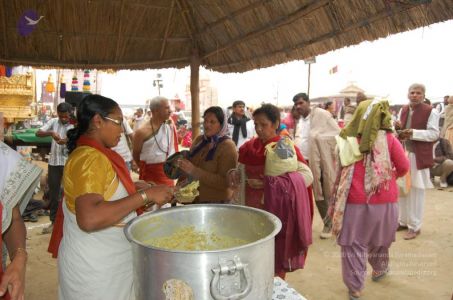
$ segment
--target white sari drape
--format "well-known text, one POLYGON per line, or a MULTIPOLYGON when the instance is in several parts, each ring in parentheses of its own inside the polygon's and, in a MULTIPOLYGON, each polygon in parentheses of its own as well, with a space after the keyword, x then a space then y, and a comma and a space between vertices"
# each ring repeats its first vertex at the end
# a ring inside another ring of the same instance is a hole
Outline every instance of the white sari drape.
MULTIPOLYGON (((130 300, 135 299, 133 285, 133 270, 131 245, 124 235, 122 227, 112 227, 89 233, 82 231, 77 224, 76 215, 69 211, 64 200, 63 205, 64 218, 63 237, 58 253, 59 291, 59 300, 113 300, 130 300)), ((129 195, 120 181, 118 187, 109 201, 114 201, 129 195)), ((127 222, 136 216, 136 212, 132 212, 121 221, 127 222)))
POLYGON ((12 210, 18 204, 21 213, 24 211, 36 188, 39 183, 42 169, 26 160, 18 153, 2 142, 0 140, 0 200, 3 206, 2 223, 2 235, 9 227, 11 222, 12 210))

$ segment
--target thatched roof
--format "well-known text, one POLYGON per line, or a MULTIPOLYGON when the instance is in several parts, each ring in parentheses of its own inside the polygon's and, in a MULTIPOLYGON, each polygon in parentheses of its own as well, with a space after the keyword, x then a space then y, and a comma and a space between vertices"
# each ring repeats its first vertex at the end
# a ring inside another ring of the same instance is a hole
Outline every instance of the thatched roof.
POLYGON ((190 64, 193 52, 197 52, 202 65, 209 69, 222 72, 241 72, 322 54, 332 50, 359 43, 365 40, 373 40, 393 34, 453 18, 453 0, 247 0, 36 0, 2 0, 0 4, 0 63, 11 65, 51 66, 69 68, 132 69, 184 67, 190 64), (19 35, 17 27, 21 16, 26 10, 34 10, 41 19, 33 32, 26 36, 19 35))

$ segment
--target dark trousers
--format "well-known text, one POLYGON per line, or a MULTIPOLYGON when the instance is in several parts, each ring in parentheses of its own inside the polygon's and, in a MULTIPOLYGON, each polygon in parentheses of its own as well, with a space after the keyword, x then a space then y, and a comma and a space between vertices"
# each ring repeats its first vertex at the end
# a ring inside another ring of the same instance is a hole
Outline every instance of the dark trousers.
POLYGON ((49 193, 50 207, 49 205, 50 212, 49 216, 52 224, 55 220, 59 202, 61 199, 62 194, 61 183, 63 174, 64 166, 54 166, 48 165, 48 177, 49 193))
MULTIPOLYGON (((315 203, 318 211, 325 227, 331 228, 332 226, 331 222, 331 218, 328 216, 329 200, 328 201, 324 195, 324 200, 319 200, 315 199, 315 203)), ((326 193, 326 188, 330 188, 330 185, 326 184, 323 179, 322 172, 321 170, 321 173, 320 180, 322 187, 322 191, 325 196, 329 193, 326 193)), ((306 160, 307 164, 309 164, 309 160, 306 160)))
POLYGON ((321 200, 317 200, 315 201, 317 208, 325 226, 330 228, 331 226, 331 219, 327 214, 329 206, 329 201, 325 199, 321 200))

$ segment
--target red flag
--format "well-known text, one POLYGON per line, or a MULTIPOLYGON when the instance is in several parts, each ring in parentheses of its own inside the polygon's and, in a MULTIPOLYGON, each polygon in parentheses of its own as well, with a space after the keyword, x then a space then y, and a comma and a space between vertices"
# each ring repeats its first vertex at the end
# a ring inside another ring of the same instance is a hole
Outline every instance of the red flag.
POLYGON ((334 67, 329 70, 329 74, 334 74, 338 72, 338 67, 336 64, 334 67))

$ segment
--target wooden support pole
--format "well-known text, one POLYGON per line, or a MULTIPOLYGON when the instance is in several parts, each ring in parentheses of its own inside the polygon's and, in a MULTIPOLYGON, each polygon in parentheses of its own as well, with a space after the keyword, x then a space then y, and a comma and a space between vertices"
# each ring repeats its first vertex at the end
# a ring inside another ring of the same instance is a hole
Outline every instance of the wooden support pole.
POLYGON ((199 91, 199 73, 200 61, 198 51, 197 49, 193 49, 190 66, 191 74, 190 89, 191 95, 192 117, 192 138, 195 139, 200 133, 200 114, 199 91))
POLYGON ((308 75, 307 94, 309 97, 310 93, 310 87, 311 71, 311 63, 309 63, 308 66, 308 75))
POLYGON ((3 141, 4 139, 4 121, 3 112, 0 112, 0 141, 3 141))

